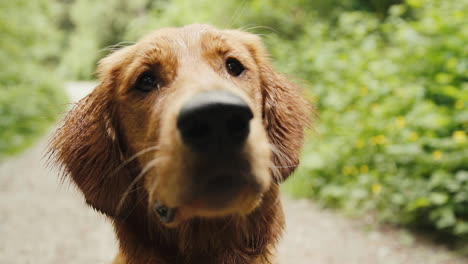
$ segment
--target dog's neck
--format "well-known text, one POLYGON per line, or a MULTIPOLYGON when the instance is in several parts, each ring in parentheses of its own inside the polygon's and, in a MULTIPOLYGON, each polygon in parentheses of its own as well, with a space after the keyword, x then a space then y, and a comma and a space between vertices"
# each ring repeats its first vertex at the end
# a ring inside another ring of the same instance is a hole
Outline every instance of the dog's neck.
POLYGON ((281 235, 284 225, 284 219, 279 198, 278 188, 275 184, 265 195, 261 205, 246 217, 237 217, 233 216, 220 219, 194 219, 175 228, 164 227, 157 219, 150 219, 144 205, 139 206, 127 217, 113 220, 120 246, 121 253, 125 256, 126 263, 155 263, 159 264, 172 263, 185 263, 190 264, 200 263, 233 264, 270 263, 271 252, 275 247, 277 241, 281 235))

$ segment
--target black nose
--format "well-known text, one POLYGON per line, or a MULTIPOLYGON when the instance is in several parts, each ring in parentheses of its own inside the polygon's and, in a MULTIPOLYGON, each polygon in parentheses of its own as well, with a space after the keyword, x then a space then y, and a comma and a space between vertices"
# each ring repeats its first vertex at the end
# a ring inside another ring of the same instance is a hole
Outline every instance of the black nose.
POLYGON ((192 150, 199 152, 207 152, 216 153, 231 152, 240 149, 249 134, 249 122, 253 117, 252 111, 244 100, 238 96, 226 91, 213 91, 201 93, 197 95, 185 104, 180 111, 177 122, 177 126, 181 134, 184 143, 189 146, 192 150))

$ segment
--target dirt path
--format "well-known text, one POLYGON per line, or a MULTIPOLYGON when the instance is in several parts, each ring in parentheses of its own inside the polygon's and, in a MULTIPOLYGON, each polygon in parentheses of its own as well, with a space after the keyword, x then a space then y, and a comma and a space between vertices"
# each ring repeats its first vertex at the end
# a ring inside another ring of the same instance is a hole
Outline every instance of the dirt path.
MULTIPOLYGON (((8 160, 0 165, 0 264, 30 263, 39 264, 110 263, 116 251, 116 243, 110 224, 100 215, 86 207, 82 198, 76 190, 67 184, 60 184, 56 172, 50 170, 45 167, 42 156, 47 142, 45 138, 21 155, 8 160)), ((352 220, 330 211, 320 209, 311 202, 304 200, 296 201, 284 197, 283 201, 287 220, 287 230, 279 248, 279 261, 284 264, 385 264, 468 264, 468 259, 455 256, 444 248, 426 243, 412 243, 412 239, 402 231, 397 230, 385 231, 365 231, 365 225, 358 220, 352 220)), ((90 84, 72 84, 67 89, 74 101, 90 90, 90 84)))

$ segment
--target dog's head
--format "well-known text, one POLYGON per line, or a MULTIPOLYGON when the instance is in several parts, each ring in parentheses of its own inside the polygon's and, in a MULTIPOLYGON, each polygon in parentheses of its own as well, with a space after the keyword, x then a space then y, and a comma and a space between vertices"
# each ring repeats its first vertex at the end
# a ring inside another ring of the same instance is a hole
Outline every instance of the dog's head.
POLYGON ((130 209, 140 194, 167 225, 175 225, 193 217, 216 217, 236 214, 247 215, 261 203, 262 196, 271 186, 284 180, 296 168, 310 109, 296 86, 272 70, 260 39, 253 34, 232 30, 219 30, 206 25, 193 25, 181 28, 169 28, 156 31, 135 44, 117 51, 101 61, 98 68, 100 85, 72 110, 52 140, 52 153, 83 192, 89 204, 111 216, 117 216, 130 209))

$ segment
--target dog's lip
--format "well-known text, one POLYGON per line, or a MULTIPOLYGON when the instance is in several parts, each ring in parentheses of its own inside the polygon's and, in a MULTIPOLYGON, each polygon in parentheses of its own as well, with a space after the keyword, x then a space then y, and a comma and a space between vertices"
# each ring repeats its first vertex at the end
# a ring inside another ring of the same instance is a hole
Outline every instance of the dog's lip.
POLYGON ((209 177, 206 177, 204 181, 200 181, 193 186, 193 191, 189 197, 186 204, 190 205, 190 207, 199 208, 203 208, 209 210, 223 210, 230 207, 232 203, 240 199, 245 193, 258 194, 263 192, 262 188, 260 188, 260 184, 256 182, 255 177, 249 173, 244 171, 233 171, 230 170, 222 172, 218 171, 214 173, 210 173, 209 177))

